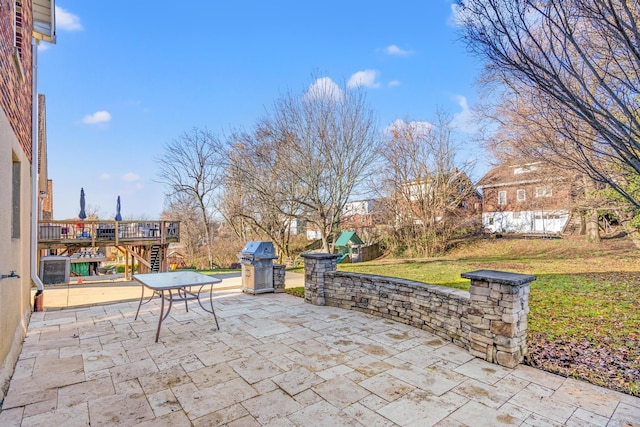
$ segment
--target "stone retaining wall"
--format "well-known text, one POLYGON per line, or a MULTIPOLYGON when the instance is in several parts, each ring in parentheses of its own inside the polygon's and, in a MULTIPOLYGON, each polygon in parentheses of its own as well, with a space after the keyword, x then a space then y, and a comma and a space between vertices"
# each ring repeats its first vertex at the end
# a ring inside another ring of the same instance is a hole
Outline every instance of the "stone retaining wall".
POLYGON ((534 276, 486 270, 465 273, 461 276, 472 280, 469 292, 402 279, 337 271, 336 254, 305 254, 305 301, 317 305, 327 305, 360 311, 411 325, 429 331, 466 349, 472 354, 485 360, 505 366, 512 367, 521 362, 526 352, 526 332, 528 308, 529 282, 536 280, 534 276))

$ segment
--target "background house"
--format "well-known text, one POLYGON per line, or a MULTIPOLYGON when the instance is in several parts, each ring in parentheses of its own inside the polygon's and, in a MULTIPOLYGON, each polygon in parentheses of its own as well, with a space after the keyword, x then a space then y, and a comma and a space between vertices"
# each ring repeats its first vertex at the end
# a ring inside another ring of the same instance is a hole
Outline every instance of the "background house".
POLYGON ((37 247, 35 243, 38 217, 40 213, 40 190, 46 194, 49 186, 45 175, 40 181, 38 173, 46 175, 46 148, 38 144, 40 129, 44 129, 44 108, 38 108, 37 77, 33 71, 37 62, 37 45, 40 41, 55 42, 54 0, 11 1, 0 1, 0 184, 0 280, 0 387, 3 396, 20 351, 22 342, 25 336, 31 310, 31 294, 32 280, 37 280, 35 263, 37 247), (39 121, 39 111, 43 122, 39 121))
POLYGON ((571 180, 560 174, 552 167, 539 163, 529 163, 517 165, 503 165, 491 170, 479 181, 478 186, 483 191, 483 202, 482 221, 484 229, 494 232, 532 233, 559 233, 563 231, 569 219, 571 207, 571 180))

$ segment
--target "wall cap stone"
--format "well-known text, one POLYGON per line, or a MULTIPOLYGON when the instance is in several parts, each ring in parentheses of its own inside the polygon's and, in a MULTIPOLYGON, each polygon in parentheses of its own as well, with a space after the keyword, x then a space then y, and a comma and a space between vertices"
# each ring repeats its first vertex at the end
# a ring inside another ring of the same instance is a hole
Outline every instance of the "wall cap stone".
POLYGON ((325 259, 335 259, 339 258, 340 255, 335 254, 323 253, 307 253, 305 254, 301 254, 300 256, 304 258, 315 259, 320 259, 318 260, 325 259))
POLYGON ((536 276, 530 275, 492 270, 477 270, 472 272, 462 273, 460 277, 473 280, 488 281, 501 284, 516 286, 525 284, 537 280, 536 276))

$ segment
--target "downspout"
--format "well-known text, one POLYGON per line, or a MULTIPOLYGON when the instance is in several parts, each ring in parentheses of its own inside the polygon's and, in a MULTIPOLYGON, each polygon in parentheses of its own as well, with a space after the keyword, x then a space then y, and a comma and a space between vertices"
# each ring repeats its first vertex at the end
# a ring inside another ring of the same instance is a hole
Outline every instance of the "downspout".
POLYGON ((39 41, 36 39, 32 44, 32 148, 32 158, 31 171, 32 181, 31 185, 32 189, 31 226, 31 240, 30 273, 31 279, 37 288, 36 297, 39 297, 43 292, 43 284, 37 273, 38 244, 37 239, 38 234, 39 206, 38 172, 39 156, 38 96, 37 89, 37 53, 39 41))

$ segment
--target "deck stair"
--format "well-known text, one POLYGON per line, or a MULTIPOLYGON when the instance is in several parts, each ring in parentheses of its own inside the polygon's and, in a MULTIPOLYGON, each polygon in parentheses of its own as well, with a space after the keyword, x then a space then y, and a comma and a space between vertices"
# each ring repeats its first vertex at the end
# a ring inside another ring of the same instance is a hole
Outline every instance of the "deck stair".
POLYGON ((161 261, 164 256, 164 249, 163 245, 152 245, 150 253, 150 257, 149 259, 151 272, 156 273, 160 271, 161 261))

